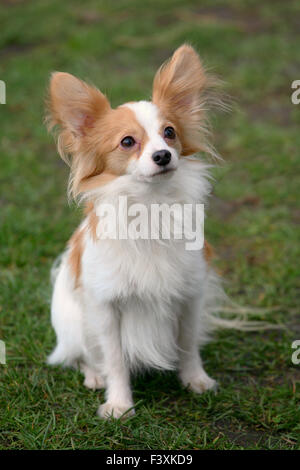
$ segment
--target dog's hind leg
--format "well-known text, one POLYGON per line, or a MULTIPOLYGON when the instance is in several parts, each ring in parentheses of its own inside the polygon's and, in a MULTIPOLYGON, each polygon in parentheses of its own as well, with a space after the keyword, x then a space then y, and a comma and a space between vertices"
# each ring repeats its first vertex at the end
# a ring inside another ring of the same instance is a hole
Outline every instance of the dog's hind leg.
POLYGON ((199 351, 199 338, 204 336, 205 332, 200 330, 205 326, 201 321, 201 313, 198 313, 202 303, 197 300, 194 300, 185 305, 180 321, 178 342, 179 350, 179 376, 184 386, 185 386, 197 393, 202 393, 208 390, 215 390, 217 386, 216 381, 209 377, 205 371, 202 362, 199 351))
POLYGON ((61 364, 67 366, 76 366, 78 361, 84 356, 84 347, 82 331, 82 311, 81 306, 71 282, 67 265, 62 261, 55 282, 51 307, 51 316, 52 324, 56 333, 57 339, 57 344, 54 350, 47 359, 48 364, 54 365, 61 364))

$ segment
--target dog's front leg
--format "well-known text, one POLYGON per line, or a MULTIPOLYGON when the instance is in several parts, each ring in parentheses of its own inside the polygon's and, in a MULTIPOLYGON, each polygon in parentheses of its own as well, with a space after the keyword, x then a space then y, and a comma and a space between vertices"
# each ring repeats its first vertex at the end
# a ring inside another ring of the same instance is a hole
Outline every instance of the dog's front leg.
POLYGON ((216 389, 217 384, 216 381, 209 377, 203 367, 199 351, 199 347, 201 331, 201 316, 199 308, 201 308, 200 304, 197 300, 193 300, 184 306, 180 320, 180 324, 178 341, 179 349, 179 376, 184 386, 188 387, 196 393, 202 393, 207 390, 216 389))
POLYGON ((132 395, 130 387, 130 378, 129 369, 124 359, 121 348, 121 341, 119 315, 112 305, 108 304, 95 305, 88 301, 89 314, 88 312, 90 337, 95 337, 88 347, 90 359, 94 361, 94 367, 101 370, 101 374, 104 376, 106 385, 106 402, 99 407, 97 414, 101 417, 106 419, 112 417, 116 418, 127 417, 134 414, 132 395))

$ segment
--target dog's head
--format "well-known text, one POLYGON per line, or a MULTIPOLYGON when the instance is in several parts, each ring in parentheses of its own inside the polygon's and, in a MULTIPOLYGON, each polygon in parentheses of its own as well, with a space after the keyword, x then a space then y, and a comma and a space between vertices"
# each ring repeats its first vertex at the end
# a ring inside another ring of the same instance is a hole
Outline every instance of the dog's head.
POLYGON ((205 124, 206 90, 210 84, 197 53, 190 45, 182 45, 173 55, 156 73, 153 85, 152 101, 129 102, 113 109, 105 95, 95 88, 67 73, 56 72, 51 76, 49 105, 50 113, 49 123, 51 127, 59 125, 58 148, 61 155, 64 159, 70 154, 71 176, 71 191, 74 196, 107 183, 123 175, 132 174, 134 178, 152 183, 171 177, 177 169, 179 158, 207 150, 204 137, 205 124))

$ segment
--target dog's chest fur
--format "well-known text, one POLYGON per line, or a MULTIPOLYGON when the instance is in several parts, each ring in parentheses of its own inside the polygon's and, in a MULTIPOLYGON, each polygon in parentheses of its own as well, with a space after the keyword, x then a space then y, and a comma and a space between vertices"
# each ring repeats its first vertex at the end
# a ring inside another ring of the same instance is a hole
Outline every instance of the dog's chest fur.
MULTIPOLYGON (((170 239, 141 239, 135 240, 101 239, 95 242, 87 235, 85 242, 85 247, 82 260, 82 276, 83 284, 94 291, 96 295, 107 300, 122 299, 135 295, 144 299, 156 297, 168 301, 172 298, 184 298, 186 293, 190 297, 190 292, 199 281, 204 267, 202 252, 198 251, 189 251, 186 247, 187 239, 174 239, 171 232, 170 239)), ((129 183, 125 176, 123 186, 121 182, 109 189, 96 204, 108 203, 115 206, 118 219, 122 225, 127 216, 119 212, 119 197, 127 196, 127 208, 137 203, 142 205, 150 212, 152 204, 178 205, 204 203, 210 188, 206 178, 205 169, 200 163, 192 163, 184 161, 172 179, 162 182, 149 190, 145 184, 129 183)), ((101 218, 99 224, 101 232, 101 218)))
MULTIPOLYGON (((133 368, 142 365, 167 369, 174 368, 177 360, 177 339, 179 320, 184 308, 187 308, 187 301, 200 293, 206 274, 206 265, 201 251, 186 251, 185 240, 101 240, 94 242, 91 238, 86 237, 82 263, 82 287, 99 302, 110 302, 120 316, 120 331, 123 351, 133 368)), ((133 185, 127 190, 128 204, 138 202, 150 207, 151 203, 180 203, 203 202, 209 190, 209 185, 201 172, 197 173, 194 167, 198 163, 192 163, 192 170, 185 161, 172 179, 166 182, 166 187, 157 187, 153 194, 143 191, 144 185, 133 185)), ((121 184, 102 200, 113 201, 117 204, 117 196, 123 193, 121 184)))

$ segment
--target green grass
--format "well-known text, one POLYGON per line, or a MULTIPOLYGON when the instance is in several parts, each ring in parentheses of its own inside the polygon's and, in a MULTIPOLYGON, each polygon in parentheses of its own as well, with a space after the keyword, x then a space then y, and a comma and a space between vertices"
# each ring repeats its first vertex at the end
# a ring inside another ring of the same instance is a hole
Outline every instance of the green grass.
POLYGON ((300 106, 291 105, 291 81, 299 78, 299 23, 300 5, 298 1, 207 1, 150 0, 64 2, 56 0, 18 1, 0 1, 0 77, 7 84, 7 105, 0 105, 1 152, 0 235, 0 337, 7 345, 7 366, 0 365, 0 449, 300 449, 299 367, 291 363, 291 341, 300 339, 299 312, 299 190, 300 106), (43 126, 43 101, 50 72, 54 70, 68 71, 95 83, 111 97, 113 104, 150 97, 152 76, 157 68, 183 40, 190 42, 200 51, 205 63, 226 81, 225 90, 233 97, 235 104, 231 113, 214 118, 215 142, 226 163, 215 170, 216 184, 206 225, 206 237, 215 247, 218 254, 216 266, 226 278, 226 290, 239 304, 263 307, 278 307, 272 315, 275 322, 286 322, 288 330, 259 333, 220 332, 203 353, 207 370, 220 384, 219 392, 198 396, 183 389, 173 373, 160 374, 156 372, 132 379, 137 415, 125 422, 102 422, 94 414, 104 396, 83 388, 81 373, 46 366, 45 359, 55 341, 49 318, 50 285, 49 272, 52 262, 61 251, 80 218, 80 211, 68 206, 66 196, 67 170, 59 159, 53 141, 43 126))

